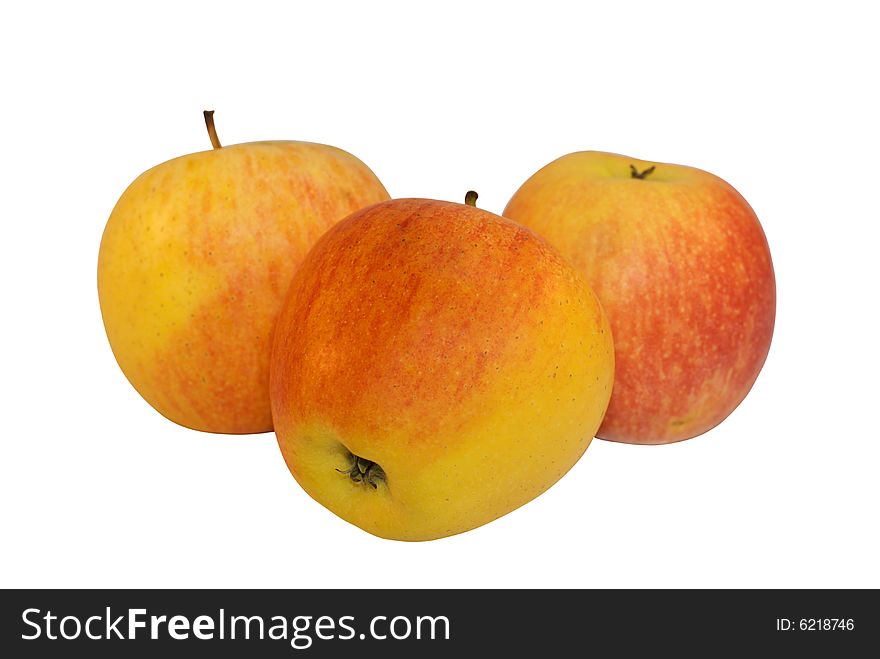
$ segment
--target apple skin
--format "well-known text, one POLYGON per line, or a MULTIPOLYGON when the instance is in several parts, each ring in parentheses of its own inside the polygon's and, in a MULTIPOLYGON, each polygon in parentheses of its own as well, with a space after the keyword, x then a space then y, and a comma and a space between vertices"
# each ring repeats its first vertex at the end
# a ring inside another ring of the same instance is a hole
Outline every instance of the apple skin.
POLYGON ((766 359, 774 327, 776 297, 774 272, 766 238, 756 215, 741 195, 722 179, 695 168, 644 161, 609 153, 579 152, 562 157, 537 172, 514 194, 503 214, 533 229, 555 246, 587 277, 609 317, 615 341, 616 375, 611 402, 598 436, 610 440, 640 444, 664 444, 698 436, 724 420, 747 395, 766 359), (631 166, 640 174, 653 167, 644 179, 633 178, 631 166))
POLYGON ((546 241, 513 222, 471 206, 431 200, 405 199, 382 203, 357 212, 332 228, 314 247, 295 276, 277 324, 271 371, 271 397, 277 440, 290 471, 307 493, 340 517, 373 534, 394 540, 429 540, 467 531, 508 513, 542 493, 566 473, 586 450, 605 412, 613 382, 613 346, 607 321, 594 294, 581 276, 546 241), (378 478, 355 481, 349 476, 357 456, 382 468, 378 478))
POLYGON ((155 409, 178 424, 198 430, 219 433, 258 433, 272 430, 268 385, 272 330, 293 273, 311 246, 332 224, 358 208, 388 199, 388 194, 373 173, 354 156, 333 147, 302 142, 280 141, 233 145, 176 158, 146 171, 129 186, 113 209, 101 241, 98 269, 98 292, 106 332, 118 364, 133 386, 155 409))

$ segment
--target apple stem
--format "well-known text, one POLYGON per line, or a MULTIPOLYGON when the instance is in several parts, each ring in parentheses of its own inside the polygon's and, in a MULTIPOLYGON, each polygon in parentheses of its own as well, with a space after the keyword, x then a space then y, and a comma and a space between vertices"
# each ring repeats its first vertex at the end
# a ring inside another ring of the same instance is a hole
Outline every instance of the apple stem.
POLYGON ((220 149, 222 146, 217 135, 213 117, 215 111, 211 110, 205 110, 203 113, 209 137, 214 149, 220 149))
POLYGON ((635 179, 644 180, 648 176, 656 170, 656 166, 652 166, 648 168, 641 172, 639 172, 635 166, 631 164, 630 167, 631 174, 631 178, 635 179))
POLYGON ((472 207, 476 207, 476 202, 478 198, 478 192, 471 190, 466 193, 465 198, 465 204, 472 207))

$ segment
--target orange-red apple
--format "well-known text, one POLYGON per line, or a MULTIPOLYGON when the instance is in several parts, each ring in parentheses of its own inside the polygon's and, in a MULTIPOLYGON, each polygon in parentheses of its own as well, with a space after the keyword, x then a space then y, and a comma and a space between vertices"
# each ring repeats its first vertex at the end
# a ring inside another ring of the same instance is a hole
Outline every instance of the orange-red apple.
POLYGON ((591 283, 609 318, 615 342, 616 374, 612 398, 598 437, 612 440, 645 444, 667 443, 694 437, 712 428, 730 414, 749 392, 767 356, 775 320, 775 278, 767 241, 755 213, 740 194, 719 177, 690 167, 643 161, 619 155, 594 152, 580 152, 564 156, 538 171, 514 194, 503 214, 533 229, 562 251, 591 283))
POLYGON ((272 430, 268 385, 272 330, 293 273, 308 250, 325 230, 354 210, 389 198, 384 188, 372 172, 354 156, 330 146, 294 141, 259 142, 220 147, 209 112, 205 114, 214 149, 180 157, 157 166, 140 175, 126 190, 114 208, 105 229, 99 253, 98 290, 106 332, 118 364, 137 391, 164 416, 186 427, 220 433, 252 433, 272 430))
POLYGON ((374 534, 398 540, 428 540, 466 531, 506 514, 540 494, 563 476, 586 450, 603 416, 613 383, 613 348, 607 321, 589 285, 557 251, 525 227, 469 205, 406 198, 382 203, 357 212, 332 228, 312 249, 294 278, 276 328, 271 370, 271 400, 278 442, 292 475, 312 497, 342 518, 374 534))

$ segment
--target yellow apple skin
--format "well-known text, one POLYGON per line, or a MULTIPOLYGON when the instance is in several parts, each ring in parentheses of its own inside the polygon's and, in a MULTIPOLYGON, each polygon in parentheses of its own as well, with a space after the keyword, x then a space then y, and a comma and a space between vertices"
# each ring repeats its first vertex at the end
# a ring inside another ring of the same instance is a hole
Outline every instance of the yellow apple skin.
POLYGON ((552 247, 523 226, 471 206, 430 200, 406 199, 382 203, 357 212, 332 228, 314 247, 295 276, 277 324, 271 371, 271 394, 275 428, 281 450, 292 475, 311 496, 340 517, 373 534, 390 539, 413 541, 434 539, 467 531, 508 513, 542 493, 566 473, 586 450, 605 412, 613 382, 613 347, 607 320, 589 285, 552 247))
POLYGON ((741 195, 723 180, 700 169, 645 161, 614 154, 582 151, 564 156, 538 171, 514 194, 503 214, 533 229, 559 249, 588 279, 607 313, 615 339, 616 373, 612 398, 598 437, 635 444, 664 444, 698 436, 724 420, 747 395, 766 360, 774 328, 776 295, 774 271, 766 238, 755 213, 741 195))
POLYGON ((268 385, 272 330, 293 273, 309 249, 330 226, 356 209, 388 199, 388 194, 373 173, 354 156, 333 147, 302 142, 280 141, 233 145, 180 157, 157 166, 138 177, 123 194, 112 212, 102 237, 98 267, 98 292, 106 332, 118 364, 133 386, 152 406, 172 421, 193 429, 218 433, 254 433, 272 430, 268 385))

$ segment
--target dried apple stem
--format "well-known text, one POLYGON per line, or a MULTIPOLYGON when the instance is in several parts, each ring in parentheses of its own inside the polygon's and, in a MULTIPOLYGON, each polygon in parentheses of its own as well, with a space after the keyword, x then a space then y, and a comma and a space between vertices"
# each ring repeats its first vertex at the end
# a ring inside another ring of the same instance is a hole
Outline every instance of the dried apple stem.
POLYGON ((631 174, 631 178, 643 180, 648 176, 656 170, 656 166, 652 166, 648 168, 641 172, 639 172, 635 166, 631 164, 630 167, 631 174))
POLYGON ((471 190, 466 193, 465 198, 465 204, 469 206, 476 207, 476 202, 478 198, 478 192, 471 190))
POLYGON ((205 110, 203 113, 209 137, 214 149, 220 149, 222 146, 217 135, 213 117, 215 111, 211 110, 205 110))

